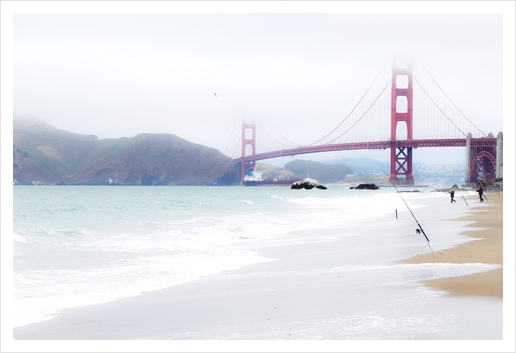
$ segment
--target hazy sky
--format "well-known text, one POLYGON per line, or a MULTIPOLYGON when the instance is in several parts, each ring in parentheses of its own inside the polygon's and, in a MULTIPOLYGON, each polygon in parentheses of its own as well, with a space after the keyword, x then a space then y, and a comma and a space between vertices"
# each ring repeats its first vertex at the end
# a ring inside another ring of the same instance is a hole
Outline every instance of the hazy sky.
MULTIPOLYGON (((405 50, 422 63, 461 111, 481 129, 496 134, 503 129, 503 13, 487 13, 489 2, 463 3, 458 7, 432 2, 414 7, 400 4, 364 2, 357 8, 351 2, 331 2, 323 7, 310 2, 285 4, 281 7, 270 4, 245 8, 232 4, 192 2, 186 9, 167 2, 149 7, 139 3, 104 6, 102 2, 92 2, 90 7, 64 7, 58 3, 49 8, 38 7, 33 13, 13 13, 13 116, 36 116, 61 129, 106 138, 130 137, 142 132, 175 134, 187 140, 219 149, 231 157, 236 147, 243 119, 273 126, 285 137, 299 144, 307 144, 323 136, 350 112, 386 61, 391 61, 395 50, 405 50), (446 13, 469 10, 478 5, 477 13, 446 13), (381 13, 368 13, 373 8, 381 13)), ((258 153, 267 150, 258 137, 258 153)))

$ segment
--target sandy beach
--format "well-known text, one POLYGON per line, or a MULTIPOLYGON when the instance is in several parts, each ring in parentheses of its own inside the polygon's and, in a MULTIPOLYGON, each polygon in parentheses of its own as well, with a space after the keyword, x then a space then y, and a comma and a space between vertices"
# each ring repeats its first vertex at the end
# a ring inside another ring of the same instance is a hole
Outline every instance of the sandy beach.
MULTIPOLYGON (((271 261, 254 264, 172 287, 106 303, 62 310, 54 319, 14 328, 14 342, 29 348, 31 340, 132 340, 168 341, 173 349, 190 350, 178 342, 209 341, 243 343, 247 340, 285 342, 284 346, 274 345, 276 351, 288 349, 318 351, 362 350, 345 342, 392 340, 398 352, 401 348, 399 340, 412 341, 409 351, 418 351, 418 342, 424 342, 427 349, 441 350, 440 345, 430 346, 427 341, 452 340, 490 340, 490 349, 495 349, 505 336, 502 269, 503 257, 502 221, 503 195, 489 194, 487 204, 473 205, 479 200, 470 195, 471 210, 458 197, 456 205, 450 205, 446 196, 429 197, 419 202, 416 196, 409 204, 424 203, 426 208, 415 208, 415 212, 429 234, 436 254, 435 259, 421 236, 414 235, 414 221, 407 210, 399 210, 399 218, 394 219, 393 212, 354 230, 360 237, 347 237, 342 229, 330 229, 326 239, 318 242, 300 242, 283 246, 274 242, 257 250, 271 261), (424 255, 402 260, 415 251, 424 255), (307 340, 318 341, 317 346, 303 343, 307 340), (340 340, 337 346, 326 345, 333 340, 340 340)), ((366 344, 362 347, 381 351, 387 347, 366 344)), ((189 347, 205 350, 206 346, 193 345, 189 347)), ((141 347, 148 351, 158 345, 141 347)), ((240 351, 253 347, 237 346, 240 351)), ((222 346, 210 345, 208 351, 222 346)), ((270 347, 256 345, 263 351, 270 347)), ((131 344, 131 350, 142 346, 131 344)))
MULTIPOLYGON (((503 265, 503 193, 493 194, 488 195, 488 201, 484 202, 482 206, 474 208, 471 215, 455 219, 457 221, 473 221, 472 227, 480 228, 476 230, 463 231, 463 234, 476 239, 471 241, 449 249, 443 250, 437 253, 435 259, 430 253, 408 259, 402 262, 409 263, 479 263, 503 265)), ((495 270, 466 276, 454 277, 425 281, 421 283, 434 288, 447 291, 451 294, 456 295, 484 296, 503 297, 503 268, 495 270)), ((476 203, 480 200, 471 196, 467 198, 469 203, 476 203)), ((461 202, 460 198, 457 202, 461 202)))

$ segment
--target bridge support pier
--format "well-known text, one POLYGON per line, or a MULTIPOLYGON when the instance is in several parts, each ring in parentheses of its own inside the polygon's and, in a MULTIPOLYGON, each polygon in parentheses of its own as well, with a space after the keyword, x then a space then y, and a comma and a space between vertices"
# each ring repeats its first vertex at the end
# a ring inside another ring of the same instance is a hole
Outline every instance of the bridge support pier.
POLYGON ((472 134, 470 133, 469 132, 466 138, 466 148, 465 152, 466 157, 465 162, 465 173, 464 180, 466 185, 470 185, 471 175, 470 167, 471 157, 471 142, 472 134))
POLYGON ((408 147, 404 148, 391 147, 391 160, 390 181, 395 185, 414 185, 414 181, 412 169, 412 148, 408 147), (404 178, 399 178, 399 176, 404 176, 404 178))
POLYGON ((486 138, 476 139, 472 140, 472 134, 468 133, 466 140, 465 182, 466 186, 475 186, 481 182, 491 182, 498 178, 503 178, 503 133, 500 131, 496 139, 496 146, 487 141, 492 139, 495 137, 490 133, 486 138))
POLYGON ((497 137, 496 158, 496 178, 503 178, 503 133, 499 132, 497 137))

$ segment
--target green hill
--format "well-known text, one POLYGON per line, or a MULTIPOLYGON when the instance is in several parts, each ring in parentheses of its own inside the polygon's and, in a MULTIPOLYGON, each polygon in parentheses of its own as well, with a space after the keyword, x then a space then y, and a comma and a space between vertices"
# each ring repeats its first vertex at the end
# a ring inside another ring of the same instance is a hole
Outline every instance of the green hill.
POLYGON ((336 182, 346 178, 347 175, 353 173, 351 169, 345 165, 341 164, 328 164, 319 162, 304 160, 294 160, 285 164, 284 169, 291 171, 293 175, 300 177, 305 177, 309 176, 316 179, 322 183, 327 183, 336 182))
POLYGON ((101 185, 105 184, 128 185, 235 185, 240 183, 240 171, 239 164, 215 149, 192 143, 171 134, 140 134, 130 138, 108 139, 99 139, 93 135, 78 134, 58 129, 39 119, 15 118, 13 122, 13 179, 19 184, 101 185))

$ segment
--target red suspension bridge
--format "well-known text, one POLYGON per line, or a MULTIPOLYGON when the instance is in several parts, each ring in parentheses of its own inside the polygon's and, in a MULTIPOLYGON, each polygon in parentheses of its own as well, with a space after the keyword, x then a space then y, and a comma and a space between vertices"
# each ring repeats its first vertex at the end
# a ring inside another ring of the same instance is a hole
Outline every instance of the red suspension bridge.
POLYGON ((234 159, 242 164, 242 179, 255 168, 255 161, 287 156, 345 150, 355 150, 390 149, 390 180, 397 185, 414 185, 413 168, 413 149, 429 147, 466 147, 466 167, 465 180, 467 184, 474 184, 481 181, 488 182, 503 176, 503 135, 501 131, 495 138, 491 133, 486 134, 476 127, 445 94, 424 67, 414 69, 411 63, 395 58, 391 71, 382 70, 354 108, 332 131, 322 138, 310 144, 293 146, 291 142, 283 143, 287 148, 256 154, 256 124, 243 122, 241 139, 242 157, 234 159))

